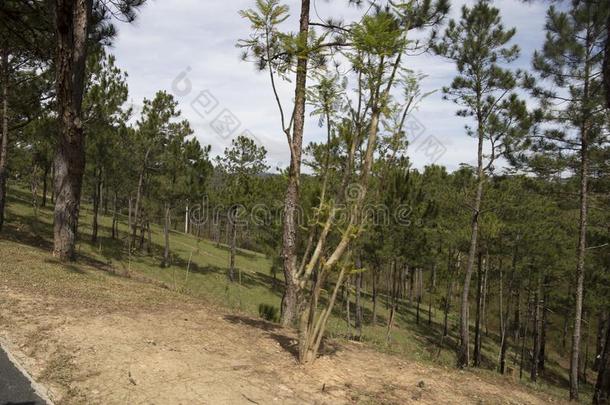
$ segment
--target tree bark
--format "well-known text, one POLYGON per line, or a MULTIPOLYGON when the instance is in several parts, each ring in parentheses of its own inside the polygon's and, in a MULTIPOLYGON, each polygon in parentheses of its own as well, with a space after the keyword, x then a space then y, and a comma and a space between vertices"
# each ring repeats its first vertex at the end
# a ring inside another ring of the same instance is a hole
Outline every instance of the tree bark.
POLYGON ((189 204, 187 200, 185 211, 185 229, 184 233, 187 234, 189 233, 189 204))
MULTIPOLYGON (((525 366, 525 358, 526 346, 528 331, 528 327, 530 322, 531 314, 531 287, 528 289, 528 294, 526 308, 526 318, 524 324, 524 329, 523 333, 521 337, 521 349, 519 369, 519 378, 521 379, 523 375, 523 371, 525 366)), ((530 287, 532 286, 530 282, 530 287)))
POLYGON ((475 326, 475 334, 473 356, 473 367, 480 367, 481 363, 481 318, 482 308, 483 270, 483 261, 482 254, 480 251, 478 255, 477 288, 476 303, 475 326))
POLYGON ((167 268, 170 264, 170 247, 169 243, 170 243, 169 239, 170 225, 171 227, 170 220, 170 205, 166 201, 165 205, 164 220, 164 246, 163 261, 162 266, 167 268))
POLYGON ((101 183, 102 171, 101 169, 95 169, 95 183, 93 197, 92 234, 91 239, 92 243, 97 242, 98 232, 98 219, 101 195, 102 185, 101 183))
POLYGON ((231 282, 235 281, 236 258, 237 226, 237 221, 236 214, 237 216, 236 207, 231 207, 231 213, 229 217, 230 233, 230 255, 229 278, 231 282))
POLYGON ((603 345, 599 362, 599 368, 593 399, 593 404, 608 404, 610 401, 610 318, 608 318, 606 325, 605 341, 603 345))
MULTIPOLYGON (((589 123, 585 122, 581 131, 580 195, 579 240, 576 273, 576 283, 575 302, 574 325, 572 340, 570 367, 570 400, 578 400, 578 385, 581 331, 581 325, 583 302, 586 247, 587 218, 588 204, 588 124, 589 123)), ((588 86, 585 84, 585 100, 588 96, 588 86)))
POLYGON ((546 344, 547 328, 548 320, 547 313, 548 299, 548 295, 546 290, 547 280, 545 279, 542 286, 542 303, 541 314, 542 320, 541 320, 540 343, 540 349, 538 357, 538 369, 540 373, 544 372, 546 363, 546 344))
POLYGON ((117 215, 117 200, 118 198, 116 190, 114 193, 113 201, 113 205, 112 222, 111 237, 113 240, 117 238, 118 234, 117 223, 118 218, 117 215))
POLYGON ((388 319, 386 337, 386 342, 390 344, 391 332, 393 327, 396 311, 397 302, 396 298, 398 286, 397 278, 398 267, 395 259, 392 260, 391 283, 391 302, 390 313, 388 319))
POLYGON ((487 253, 484 261, 482 281, 482 291, 481 314, 481 326, 485 331, 485 336, 488 337, 487 309, 488 284, 488 269, 490 264, 489 261, 489 254, 487 253))
POLYGON ((373 268, 372 281, 372 306, 373 304, 372 313, 372 325, 375 326, 377 325, 377 315, 378 293, 378 287, 380 272, 378 266, 374 264, 373 268))
POLYGON ((50 167, 47 163, 44 168, 43 179, 43 187, 42 198, 41 207, 46 207, 47 202, 48 186, 48 179, 50 168, 50 167))
POLYGON ((103 179, 102 178, 103 190, 104 211, 104 215, 108 215, 109 194, 109 187, 108 180, 105 175, 103 179))
POLYGON ((530 373, 530 377, 533 382, 537 381, 539 364, 539 360, 541 349, 542 319, 542 312, 543 303, 541 287, 542 281, 540 275, 538 279, 536 291, 534 295, 534 317, 533 340, 532 357, 530 373))
POLYGON ((422 270, 418 268, 415 269, 416 285, 416 290, 417 288, 416 297, 416 324, 418 324, 419 326, 420 318, 420 309, 422 297, 422 270))
POLYGON ((519 340, 521 332, 521 285, 518 285, 516 289, 516 297, 515 304, 516 302, 514 313, 513 326, 512 324, 514 342, 517 343, 519 340))
MULTIPOLYGON (((460 345, 458 350, 457 365, 461 368, 468 367, 470 359, 469 346, 469 294, 470 286, 478 244, 477 241, 478 237, 479 221, 482 200, 484 180, 483 155, 483 149, 484 135, 482 126, 479 124, 478 134, 477 173, 477 180, 476 193, 474 201, 471 229, 471 239, 465 277, 462 291, 460 317, 460 345)), ((483 119, 479 119, 480 124, 483 119)))
MULTIPOLYGON (((361 299, 362 286, 363 282, 363 273, 361 272, 356 275, 355 296, 355 327, 358 332, 358 338, 360 339, 362 335, 363 315, 361 299)), ((358 259, 358 269, 362 265, 358 259)))
MULTIPOLYGON (((146 219, 146 223, 142 225, 142 235, 144 235, 144 231, 146 231, 146 253, 150 256, 152 256, 152 244, 153 246, 152 237, 152 232, 150 228, 150 221, 147 217, 146 219)), ((144 236, 141 237, 144 238, 144 236)))
POLYGON ((132 245, 135 245, 137 234, 137 227, 139 219, 141 200, 142 200, 144 184, 144 180, 146 172, 146 168, 148 163, 148 158, 151 152, 151 148, 147 147, 140 171, 138 179, 138 186, 137 186, 135 202, 133 210, 133 219, 130 223, 131 227, 131 241, 132 245))
MULTIPOLYGON (((461 254, 459 251, 458 254, 457 263, 454 264, 450 262, 448 265, 451 269, 447 285, 447 292, 445 301, 444 316, 444 324, 442 337, 447 336, 449 332, 448 329, 448 314, 451 308, 451 304, 453 293, 454 283, 454 279, 455 273, 457 273, 461 263, 461 254)), ((451 253, 448 258, 451 262, 451 253)))
POLYGON ((54 255, 61 260, 74 260, 77 235, 81 193, 85 162, 85 137, 82 120, 82 101, 83 97, 88 36, 92 5, 92 0, 55 0, 53 9, 55 22, 57 47, 55 63, 56 73, 56 93, 59 122, 59 136, 54 164, 55 170, 54 249, 54 255))
POLYGON ((346 278, 346 282, 345 282, 343 290, 344 290, 344 298, 346 305, 346 317, 347 335, 348 339, 351 339, 352 335, 351 334, 351 313, 350 306, 351 308, 350 301, 350 287, 352 279, 352 277, 351 276, 346 278))
POLYGON ((8 98, 9 90, 9 69, 8 62, 9 52, 6 44, 1 51, 1 62, 2 66, 0 67, 1 83, 2 88, 1 90, 2 104, 1 108, 2 114, 1 126, 2 125, 0 144, 0 231, 2 230, 4 222, 6 200, 7 196, 8 159, 8 129, 8 106, 9 102, 8 98))
POLYGON ((605 330, 606 322, 608 318, 608 315, 606 311, 603 310, 598 313, 597 331, 596 344, 596 349, 595 360, 593 366, 593 371, 599 371, 601 356, 603 351, 604 345, 605 330))
MULTIPOLYGON (((285 280, 285 289, 281 304, 281 325, 287 326, 293 323, 297 317, 298 306, 299 286, 297 262, 297 213, 299 202, 303 134, 305 117, 305 109, 308 63, 309 58, 306 52, 301 52, 298 57, 296 75, 292 133, 289 140, 290 154, 290 165, 288 173, 288 182, 285 196, 283 218, 282 249, 283 268, 285 280)), ((306 43, 309 29, 310 0, 302 0, 300 17, 299 34, 306 43)))
POLYGON ((508 341, 509 335, 508 331, 510 323, 509 320, 509 316, 511 312, 511 300, 514 294, 514 281, 516 272, 517 256, 517 247, 514 248, 511 269, 511 273, 508 285, 506 309, 503 308, 503 293, 504 295, 502 264, 499 265, 500 277, 500 292, 499 296, 500 304, 499 312, 500 316, 500 337, 501 341, 500 345, 499 364, 499 370, 501 374, 504 374, 506 369, 506 355, 508 348, 508 341))
POLYGON ((416 269, 412 268, 407 265, 406 268, 406 274, 408 275, 409 291, 409 306, 412 307, 413 303, 414 293, 415 273, 416 269))
POLYGON ((55 203, 55 189, 53 185, 54 185, 55 179, 55 171, 54 164, 51 164, 51 185, 52 183, 50 199, 52 205, 56 204, 55 203))

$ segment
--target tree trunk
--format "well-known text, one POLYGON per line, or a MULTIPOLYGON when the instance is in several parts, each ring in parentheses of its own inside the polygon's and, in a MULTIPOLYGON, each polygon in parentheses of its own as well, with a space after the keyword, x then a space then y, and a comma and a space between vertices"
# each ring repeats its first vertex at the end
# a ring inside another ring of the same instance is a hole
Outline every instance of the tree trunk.
POLYGON ((170 205, 166 201, 165 205, 164 218, 164 249, 162 266, 167 268, 170 264, 170 249, 169 242, 170 242, 169 238, 170 226, 171 226, 170 221, 170 205))
POLYGON ((593 366, 593 371, 599 371, 600 365, 601 356, 603 351, 604 344, 605 328, 607 317, 607 312, 603 310, 598 313, 597 333, 596 342, 596 349, 595 360, 593 366))
MULTIPOLYGON (((588 124, 584 124, 581 133, 580 191, 580 207, 579 230, 578 256, 577 260, 576 275, 575 309, 574 318, 574 326, 572 340, 570 368, 570 400, 578 401, 578 385, 580 349, 581 331, 581 323, 583 303, 585 261, 586 249, 587 216, 588 206, 588 124)), ((585 97, 588 96, 588 86, 585 86, 585 97)))
MULTIPOLYGON (((306 52, 300 52, 297 61, 293 121, 291 138, 288 140, 290 149, 290 166, 288 172, 288 181, 284 203, 282 245, 283 268, 285 280, 285 289, 281 304, 281 325, 287 326, 293 323, 297 317, 298 306, 299 286, 297 262, 297 211, 299 203, 299 197, 303 135, 305 116, 305 110, 308 62, 308 56, 306 52)), ((301 7, 299 35, 306 44, 309 28, 310 0, 301 0, 301 7)))
POLYGON ((232 206, 231 211, 231 215, 229 216, 230 234, 230 255, 229 278, 231 282, 235 282, 235 270, 236 266, 235 262, 236 258, 236 249, 237 227, 236 208, 232 206))
POLYGON ((564 320, 562 332, 562 355, 565 354, 567 342, 567 338, 569 330, 569 315, 567 311, 564 314, 564 320))
POLYGON ((514 292, 514 281, 516 272, 517 254, 516 246, 513 252, 513 254, 511 269, 511 273, 508 285, 506 309, 503 308, 503 296, 504 292, 503 283, 503 279, 502 262, 499 266, 500 278, 500 285, 499 298, 500 304, 499 308, 500 322, 500 337, 501 341, 500 345, 499 364, 499 370, 501 374, 504 374, 506 370, 506 355, 508 348, 508 341, 509 335, 508 331, 510 323, 509 320, 509 316, 511 312, 511 302, 514 292))
POLYGON ((8 59, 9 53, 6 44, 1 51, 1 64, 0 71, 2 87, 1 91, 2 103, 1 109, 2 113, 2 126, 0 142, 0 231, 2 230, 4 222, 6 200, 7 196, 8 159, 8 88, 9 72, 8 59))
POLYGON ((220 247, 221 224, 220 218, 220 214, 217 209, 215 217, 215 243, 217 248, 220 247))
MULTIPOLYGON (((361 272, 356 275, 355 296, 355 327, 358 332, 358 338, 360 339, 362 335, 363 314, 361 302, 361 295, 363 280, 363 272, 361 272)), ((358 260, 358 268, 362 267, 361 266, 360 260, 358 260)))
POLYGON ((534 296, 534 318, 533 339, 532 360, 531 362, 530 377, 533 382, 537 381, 538 374, 539 360, 541 349, 542 319, 542 311, 543 303, 541 287, 542 282, 541 280, 541 276, 538 276, 537 289, 534 296))
POLYGON ((487 309, 488 284, 488 268, 490 264, 489 261, 489 255, 487 252, 483 267, 482 284, 482 291, 481 314, 481 326, 485 331, 485 336, 488 337, 487 309))
POLYGON ((428 289, 428 299, 429 297, 428 304, 428 325, 429 327, 432 323, 432 293, 431 289, 428 289))
POLYGON ((414 269, 415 270, 416 284, 416 302, 417 306, 416 311, 416 324, 419 325, 420 319, 420 309, 422 292, 421 289, 422 269, 414 269))
POLYGON ((413 305, 414 291, 415 285, 416 269, 412 268, 407 265, 406 267, 406 271, 408 275, 409 279, 409 306, 412 307, 413 305))
POLYGON ((548 320, 547 316, 548 296, 546 289, 547 282, 546 277, 542 287, 542 298, 541 317, 542 315, 540 338, 540 349, 538 359, 538 369, 540 373, 544 372, 545 368, 546 361, 546 346, 547 324, 548 320))
POLYGON ((152 236, 150 220, 147 220, 146 222, 147 242, 147 251, 148 255, 152 255, 152 236))
POLYGON ((54 165, 55 164, 51 163, 51 193, 50 198, 51 204, 55 205, 55 189, 53 185, 54 185, 55 179, 55 170, 54 165))
POLYGON ((152 149, 149 147, 146 152, 143 160, 138 179, 138 184, 136 192, 136 196, 135 200, 133 221, 131 223, 131 232, 132 234, 131 239, 132 245, 135 245, 137 234, 137 228, 139 217, 139 213, 141 202, 142 196, 143 198, 144 179, 146 171, 146 167, 148 163, 148 158, 152 149))
POLYGON ((470 284, 478 245, 477 242, 479 225, 479 221, 483 192, 484 177, 483 164, 483 144, 484 138, 483 129, 480 123, 478 131, 478 147, 477 182, 476 195, 474 201, 471 229, 471 239, 465 277, 462 291, 460 317, 460 345, 458 350, 457 365, 461 368, 468 367, 470 359, 469 346, 469 296, 470 284))
MULTIPOLYGON (((445 302, 444 314, 444 318, 443 337, 448 335, 448 314, 451 308, 451 304, 453 292, 454 284, 454 277, 458 270, 460 266, 461 258, 461 254, 462 253, 458 252, 457 263, 454 264, 450 263, 447 265, 451 268, 447 285, 447 292, 445 302)), ((451 253, 448 258, 451 262, 451 253)))
POLYGON ((515 344, 519 341, 521 329, 521 286, 519 285, 516 290, 516 295, 514 316, 513 323, 513 337, 515 344))
POLYGON ((96 243, 98 235, 98 221, 99 209, 101 197, 102 183, 101 184, 102 170, 100 169, 95 169, 95 183, 93 197, 93 203, 92 226, 92 234, 91 239, 92 243, 96 243))
POLYGON ((185 215, 185 228, 184 233, 187 234, 189 233, 189 207, 188 200, 186 204, 185 215))
POLYGON ((391 283, 391 302, 390 313, 388 318, 386 338, 386 343, 390 344, 391 332, 393 327, 397 306, 396 298, 398 286, 398 275, 397 277, 398 267, 395 259, 392 260, 391 283))
POLYGON ((102 180, 103 187, 104 215, 107 216, 108 214, 109 194, 109 187, 108 180, 105 176, 102 180))
POLYGON ((146 226, 147 222, 146 220, 147 216, 143 213, 142 212, 140 223, 140 228, 139 226, 140 232, 139 248, 142 253, 146 252, 145 251, 145 238, 146 226))
POLYGON ((112 222, 111 237, 113 240, 117 238, 118 234, 117 223, 118 218, 117 213, 117 201, 118 197, 117 194, 118 194, 115 190, 113 200, 113 205, 112 222))
POLYGON ((55 22, 57 44, 55 65, 56 71, 56 93, 59 122, 59 136, 54 164, 55 170, 54 248, 54 255, 61 260, 75 260, 75 254, 82 182, 85 164, 85 138, 81 115, 89 27, 92 5, 92 0, 55 0, 53 9, 55 22))
POLYGON ((473 367, 480 367, 481 363, 481 327, 482 293, 483 285, 482 281, 483 275, 483 261, 482 254, 480 251, 478 255, 477 288, 476 301, 475 329, 475 334, 473 356, 473 367))
POLYGON ((606 329, 605 338, 599 361, 599 368, 593 399, 593 404, 608 404, 610 401, 610 318, 608 318, 605 329, 606 329))
POLYGON ((380 272, 378 266, 374 264, 373 268, 372 281, 372 306, 373 304, 372 313, 372 325, 375 326, 377 325, 377 315, 378 293, 378 287, 380 272))
POLYGON ((41 207, 46 207, 48 190, 48 179, 50 168, 50 167, 47 163, 44 168, 43 179, 43 187, 42 198, 41 207))
POLYGON ((584 356, 580 357, 582 358, 580 370, 581 376, 581 380, 586 386, 587 382, 587 371, 588 367, 589 349, 590 325, 592 324, 588 320, 588 316, 586 311, 582 314, 587 326, 584 333, 583 339, 585 343, 585 351, 584 356))
POLYGON ((351 322, 350 299, 350 287, 352 279, 352 277, 351 276, 346 278, 346 281, 344 285, 344 298, 346 305, 346 316, 347 336, 349 340, 351 337, 351 322))
MULTIPOLYGON (((523 372, 525 365, 525 358, 526 346, 528 331, 528 327, 530 322, 531 310, 531 288, 528 289, 528 293, 526 309, 526 317, 524 325, 524 329, 523 333, 521 337, 521 349, 519 371, 519 378, 521 379, 523 376, 523 372)), ((529 286, 531 287, 531 282, 529 286)))

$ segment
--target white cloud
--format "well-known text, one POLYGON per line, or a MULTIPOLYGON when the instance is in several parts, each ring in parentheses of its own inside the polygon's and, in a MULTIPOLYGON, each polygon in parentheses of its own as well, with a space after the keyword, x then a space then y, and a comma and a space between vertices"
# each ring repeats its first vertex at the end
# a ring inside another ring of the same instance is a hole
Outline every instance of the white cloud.
MULTIPOLYGON (((135 24, 119 26, 119 34, 111 51, 116 55, 118 64, 129 73, 129 83, 132 102, 138 105, 144 97, 151 98, 157 90, 171 90, 174 79, 188 68, 192 92, 179 98, 183 115, 190 120, 198 138, 204 143, 212 145, 213 153, 221 153, 231 140, 218 136, 210 126, 210 122, 225 108, 231 111, 241 124, 234 136, 248 128, 268 150, 270 165, 285 165, 290 161, 285 137, 281 130, 277 110, 266 75, 257 71, 253 65, 239 60, 240 50, 235 47, 237 40, 248 36, 248 23, 238 16, 238 10, 252 7, 254 0, 207 1, 195 0, 149 0, 135 24), (220 103, 213 113, 202 118, 189 104, 203 90, 208 90, 220 103)), ((454 115, 455 107, 449 102, 442 100, 440 90, 423 101, 416 115, 426 128, 426 134, 435 136, 448 150, 437 163, 446 165, 450 170, 458 167, 460 163, 473 161, 474 153, 473 141, 464 134, 465 120, 454 115)), ((544 5, 524 3, 517 0, 503 0, 496 3, 501 9, 506 27, 517 26, 518 30, 515 41, 523 50, 518 66, 527 67, 534 49, 539 48, 543 39, 544 5)), ((450 82, 454 73, 452 65, 435 56, 421 55, 408 59, 408 67, 428 75, 423 85, 425 91, 439 89, 450 82)), ((312 19, 317 19, 315 15, 352 18, 364 12, 347 6, 347 1, 339 0, 331 2, 317 0, 312 11, 312 19)), ((323 139, 323 132, 317 125, 316 119, 309 119, 306 125, 305 142, 323 139)), ((296 30, 300 1, 289 0, 292 17, 286 23, 286 29, 296 30)), ((422 153, 412 150, 412 160, 417 168, 432 163, 422 153)), ((291 85, 281 84, 279 92, 287 104, 292 100, 291 85)), ((460 5, 474 1, 453 1, 451 17, 458 17, 460 5)))

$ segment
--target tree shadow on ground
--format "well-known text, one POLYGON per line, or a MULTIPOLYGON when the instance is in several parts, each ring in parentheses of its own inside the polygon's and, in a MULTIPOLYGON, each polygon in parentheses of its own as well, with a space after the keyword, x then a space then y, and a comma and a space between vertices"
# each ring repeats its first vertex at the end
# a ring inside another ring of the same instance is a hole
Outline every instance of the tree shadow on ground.
MULTIPOLYGON (((234 324, 243 324, 266 332, 266 336, 277 342, 285 351, 289 353, 297 360, 299 359, 298 340, 290 334, 289 330, 271 322, 262 319, 258 319, 237 315, 228 315, 224 317, 224 319, 234 324)), ((325 336, 320 344, 319 357, 326 356, 331 356, 337 353, 341 347, 335 342, 330 342, 325 336)))

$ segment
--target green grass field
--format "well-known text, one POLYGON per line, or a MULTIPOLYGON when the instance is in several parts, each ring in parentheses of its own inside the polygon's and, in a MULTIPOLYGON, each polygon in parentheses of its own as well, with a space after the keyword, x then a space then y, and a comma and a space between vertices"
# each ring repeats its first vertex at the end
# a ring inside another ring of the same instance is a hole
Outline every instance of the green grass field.
MULTIPOLYGON (((125 218, 121 218, 119 239, 110 239, 111 217, 100 216, 99 240, 95 245, 91 244, 91 210, 86 204, 81 213, 78 250, 79 259, 116 269, 119 274, 132 274, 163 285, 169 289, 201 299, 208 303, 244 313, 251 316, 259 316, 259 305, 264 304, 280 308, 282 275, 275 280, 271 273, 272 259, 256 252, 239 250, 237 258, 239 281, 232 283, 227 278, 229 252, 226 246, 175 231, 171 231, 170 242, 172 257, 172 265, 165 268, 160 267, 162 250, 162 228, 152 224, 153 247, 151 256, 137 251, 130 254, 126 244, 127 226, 125 218)), ((456 344, 457 314, 451 313, 449 319, 451 334, 444 339, 443 346, 439 351, 439 342, 442 329, 442 312, 439 308, 440 296, 432 296, 432 322, 428 325, 428 304, 430 297, 425 294, 421 307, 421 320, 416 324, 415 307, 401 301, 390 343, 386 341, 388 311, 385 297, 381 297, 378 307, 377 325, 371 325, 372 303, 366 291, 363 298, 364 325, 362 340, 380 350, 395 353, 408 359, 453 367, 455 363, 454 349, 456 344)), ((52 247, 52 207, 40 208, 35 215, 30 194, 22 189, 13 187, 10 192, 6 216, 6 229, 1 237, 16 243, 34 246, 50 252, 52 247)), ((548 347, 548 362, 542 380, 535 384, 535 388, 566 399, 567 372, 560 364, 558 352, 548 347)), ((494 370, 499 350, 495 327, 490 327, 490 334, 483 337, 483 369, 475 371, 483 375, 498 375, 494 370)), ((328 332, 331 337, 342 339, 351 336, 357 332, 346 324, 345 301, 338 300, 328 326, 328 332)), ((508 354, 508 365, 518 377, 517 350, 513 348, 508 354)), ((591 385, 583 385, 582 400, 587 401, 592 392, 591 385)), ((524 370, 523 384, 530 385, 529 372, 524 370)), ((441 286, 440 291, 444 294, 445 287, 441 286)))

